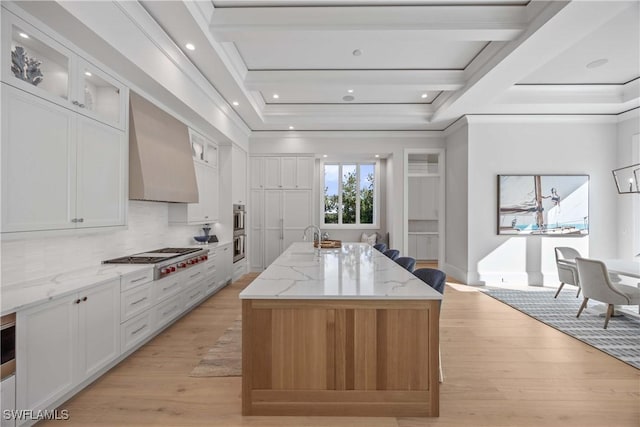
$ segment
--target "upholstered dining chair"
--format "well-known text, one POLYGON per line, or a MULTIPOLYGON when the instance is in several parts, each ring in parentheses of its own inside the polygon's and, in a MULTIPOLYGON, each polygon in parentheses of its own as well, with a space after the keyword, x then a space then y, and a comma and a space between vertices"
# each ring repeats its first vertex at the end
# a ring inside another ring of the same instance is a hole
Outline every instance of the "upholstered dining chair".
POLYGON ((372 247, 380 252, 384 253, 386 250, 387 249, 386 244, 382 243, 377 243, 379 244, 372 245, 374 246, 372 247))
MULTIPOLYGON (((428 285, 438 292, 443 295, 445 287, 446 281, 446 274, 440 270, 436 269, 428 268, 421 268, 414 271, 413 274, 428 285)), ((439 382, 443 383, 444 379, 444 374, 442 366, 442 362, 441 353, 439 347, 439 382)), ((441 308, 442 299, 440 302, 440 306, 441 308)))
POLYGON ((565 284, 573 285, 578 287, 576 298, 580 295, 580 283, 578 271, 575 262, 576 257, 580 257, 581 256, 579 252, 573 248, 569 247, 555 247, 555 253, 556 263, 560 285, 554 297, 556 299, 565 284))
POLYGON ((395 260, 399 257, 399 251, 395 249, 389 249, 385 251, 384 250, 383 254, 392 260, 396 261, 395 260))
POLYGON ((614 311, 614 305, 640 305, 640 289, 632 286, 618 284, 614 285, 611 281, 609 275, 606 265, 601 261, 577 257, 576 262, 580 280, 583 296, 584 298, 576 317, 579 317, 582 312, 587 305, 590 298, 607 304, 607 309, 604 326, 605 330, 614 311))
POLYGON ((415 258, 409 257, 400 257, 395 260, 395 262, 410 272, 413 272, 415 268, 416 262, 415 258))

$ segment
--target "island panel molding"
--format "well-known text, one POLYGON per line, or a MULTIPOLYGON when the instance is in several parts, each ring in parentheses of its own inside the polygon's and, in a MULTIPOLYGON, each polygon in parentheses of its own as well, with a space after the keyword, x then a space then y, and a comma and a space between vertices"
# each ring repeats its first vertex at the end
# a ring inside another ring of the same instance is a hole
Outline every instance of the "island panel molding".
POLYGON ((404 300, 347 301, 325 300, 244 300, 243 305, 243 415, 388 416, 439 416, 438 351, 439 305, 437 300, 424 300, 411 302, 404 300))

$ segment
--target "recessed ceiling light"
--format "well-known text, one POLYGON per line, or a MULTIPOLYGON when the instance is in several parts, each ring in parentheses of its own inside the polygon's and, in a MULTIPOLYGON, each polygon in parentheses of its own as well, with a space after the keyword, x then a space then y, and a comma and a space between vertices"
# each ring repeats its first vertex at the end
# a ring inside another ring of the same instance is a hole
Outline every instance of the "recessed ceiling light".
POLYGON ((421 98, 425 99, 429 96, 428 95, 427 93, 423 93, 421 96, 421 98))
POLYGON ((238 101, 234 101, 231 103, 235 106, 239 106, 239 102, 238 101))
POLYGON ((20 37, 27 39, 29 38, 29 35, 25 34, 27 33, 21 32, 19 34, 20 37))
POLYGON ((289 130, 294 130, 295 129, 294 126, 289 126, 289 130))
POLYGON ((600 67, 608 63, 608 59, 604 58, 602 58, 591 62, 586 65, 586 68, 591 69, 600 67))
POLYGON ((186 43, 185 46, 187 49, 192 51, 195 50, 195 46, 191 43, 186 43))
POLYGON ((342 97, 343 101, 349 102, 354 100, 355 99, 354 96, 348 95, 342 97))
POLYGON ((378 154, 377 154, 373 157, 378 158, 381 156, 378 154))
POLYGON ((278 99, 279 97, 279 95, 277 94, 273 94, 273 99, 278 99))
POLYGON ((328 156, 329 155, 325 154, 324 153, 323 158, 327 158, 328 156))
POLYGON ((360 49, 355 49, 352 53, 353 56, 358 56, 362 55, 362 50, 360 49))
POLYGON ((348 93, 352 93, 355 91, 352 89, 348 89, 347 91, 348 93))
POLYGON ((86 70, 84 74, 89 77, 92 76, 92 73, 88 71, 87 72, 86 70))

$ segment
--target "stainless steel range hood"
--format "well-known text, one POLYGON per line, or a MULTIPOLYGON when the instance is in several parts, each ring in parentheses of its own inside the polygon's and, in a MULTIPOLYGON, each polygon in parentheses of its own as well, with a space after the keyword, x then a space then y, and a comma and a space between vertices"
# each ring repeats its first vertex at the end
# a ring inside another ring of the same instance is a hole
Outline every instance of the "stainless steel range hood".
POLYGON ((131 92, 130 97, 129 152, 129 200, 140 200, 191 203, 198 202, 198 191, 187 126, 139 95, 131 92))

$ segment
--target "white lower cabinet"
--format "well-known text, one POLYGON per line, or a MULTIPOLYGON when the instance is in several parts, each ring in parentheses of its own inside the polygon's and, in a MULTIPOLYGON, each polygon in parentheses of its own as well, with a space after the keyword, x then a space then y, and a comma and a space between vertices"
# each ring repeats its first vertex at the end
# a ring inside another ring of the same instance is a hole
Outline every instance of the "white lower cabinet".
POLYGON ((216 250, 216 256, 218 260, 218 275, 217 273, 219 287, 225 286, 232 281, 233 255, 232 246, 231 242, 220 246, 216 250))
POLYGON ((118 324, 120 310, 119 279, 107 283, 18 312, 17 322, 20 326, 17 330, 17 385, 16 389, 17 409, 25 409, 38 410, 45 409, 68 392, 75 386, 119 356, 119 343, 118 324))
MULTIPOLYGON (((15 375, 10 375, 2 380, 0 384, 0 406, 3 411, 9 410, 10 411, 16 409, 15 394, 15 375)), ((10 417, 4 417, 4 412, 0 422, 0 427, 15 427, 15 420, 10 417)))

